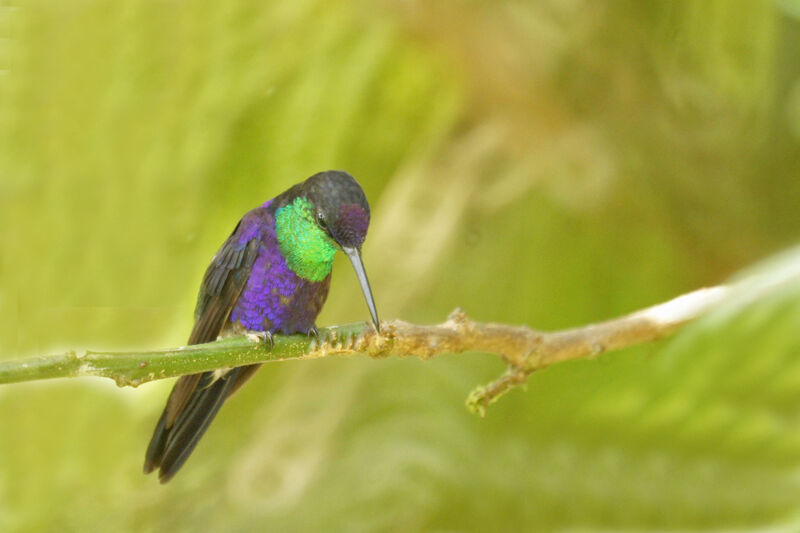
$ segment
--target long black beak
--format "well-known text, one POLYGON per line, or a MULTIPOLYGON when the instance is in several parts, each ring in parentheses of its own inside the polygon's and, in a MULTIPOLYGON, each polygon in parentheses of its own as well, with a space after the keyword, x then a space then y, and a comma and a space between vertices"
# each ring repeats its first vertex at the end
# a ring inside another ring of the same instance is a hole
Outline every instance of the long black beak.
POLYGON ((362 262, 360 249, 352 247, 343 247, 342 249, 349 259, 354 269, 371 314, 372 320, 376 329, 380 334, 380 327, 377 313, 369 282, 362 262))

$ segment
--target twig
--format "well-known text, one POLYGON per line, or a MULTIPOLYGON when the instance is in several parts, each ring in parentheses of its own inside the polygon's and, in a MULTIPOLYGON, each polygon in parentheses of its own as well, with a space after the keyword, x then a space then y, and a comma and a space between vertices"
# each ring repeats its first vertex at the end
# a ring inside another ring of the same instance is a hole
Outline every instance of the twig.
POLYGON ((378 335, 370 325, 360 323, 321 329, 317 339, 301 335, 274 336, 274 347, 242 337, 229 338, 206 344, 153 352, 99 352, 73 353, 0 362, 0 384, 63 377, 97 376, 111 378, 120 386, 136 386, 149 381, 221 368, 292 359, 309 359, 321 357, 366 354, 372 357, 415 356, 426 359, 446 353, 485 352, 500 355, 508 365, 506 373, 492 383, 474 390, 467 399, 467 406, 482 416, 489 405, 510 389, 525 383, 532 372, 565 360, 592 356, 662 338, 719 302, 729 289, 722 286, 695 291, 656 306, 601 323, 555 332, 539 332, 526 327, 474 322, 457 308, 443 324, 424 326, 395 320, 382 323, 382 334, 378 335))

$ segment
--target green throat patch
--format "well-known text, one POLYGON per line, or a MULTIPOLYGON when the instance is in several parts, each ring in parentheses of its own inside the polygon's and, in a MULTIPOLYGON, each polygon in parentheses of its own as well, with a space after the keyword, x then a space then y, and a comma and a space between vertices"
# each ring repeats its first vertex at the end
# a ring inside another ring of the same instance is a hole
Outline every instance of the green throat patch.
POLYGON ((316 282, 321 281, 330 274, 334 258, 337 248, 335 243, 315 222, 315 211, 313 205, 307 200, 303 198, 296 198, 292 203, 276 210, 275 219, 276 234, 280 250, 291 270, 299 276, 305 279, 316 282))

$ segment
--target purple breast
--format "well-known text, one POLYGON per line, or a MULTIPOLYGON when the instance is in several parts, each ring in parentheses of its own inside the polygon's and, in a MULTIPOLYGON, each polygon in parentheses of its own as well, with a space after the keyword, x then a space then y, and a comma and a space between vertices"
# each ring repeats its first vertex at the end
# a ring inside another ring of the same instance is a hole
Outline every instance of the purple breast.
MULTIPOLYGON (((320 282, 312 282, 299 277, 289 269, 279 250, 274 228, 274 219, 266 212, 260 221, 261 244, 249 278, 231 314, 230 320, 241 324, 249 330, 279 332, 288 334, 297 333, 305 333, 315 325, 315 320, 325 301, 329 289, 330 275, 320 282)), ((250 231, 244 231, 243 237, 250 231)))

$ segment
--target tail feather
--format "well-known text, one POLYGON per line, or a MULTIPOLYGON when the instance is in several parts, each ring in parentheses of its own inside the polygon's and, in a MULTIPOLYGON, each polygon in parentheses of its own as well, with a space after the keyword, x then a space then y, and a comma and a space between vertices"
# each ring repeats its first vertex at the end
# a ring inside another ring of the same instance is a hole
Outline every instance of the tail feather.
POLYGON ((167 410, 165 408, 157 424, 147 450, 144 465, 144 473, 148 474, 160 466, 161 461, 168 432, 165 426, 167 414, 167 410))
POLYGON ((162 415, 156 427, 147 451, 144 468, 145 474, 159 468, 159 480, 164 483, 171 479, 184 463, 218 412, 236 382, 240 368, 235 368, 215 381, 213 372, 204 373, 174 423, 167 427, 167 408, 162 415))

